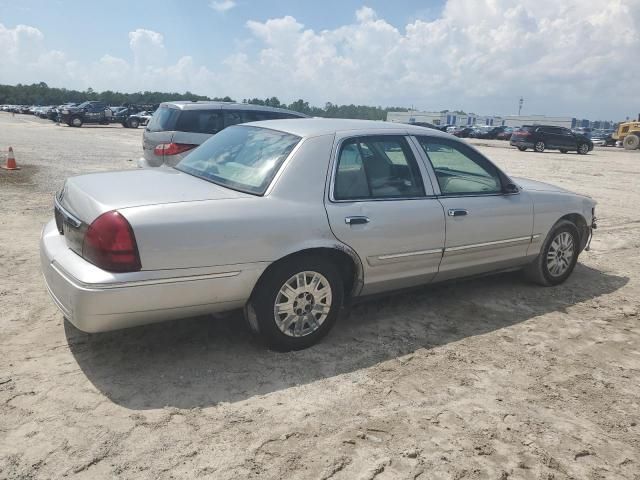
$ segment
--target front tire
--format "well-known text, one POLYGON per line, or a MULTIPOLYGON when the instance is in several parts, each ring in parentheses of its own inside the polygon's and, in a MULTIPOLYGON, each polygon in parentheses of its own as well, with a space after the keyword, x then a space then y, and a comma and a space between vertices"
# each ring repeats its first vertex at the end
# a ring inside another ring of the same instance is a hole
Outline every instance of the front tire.
POLYGON ((582 143, 578 145, 578 149, 577 150, 578 154, 585 155, 589 152, 589 145, 586 143, 582 143))
POLYGON ((527 147, 521 146, 519 146, 517 147, 519 151, 523 152, 527 150, 527 147))
POLYGON ((560 153, 565 154, 569 151, 565 149, 560 149, 560 153))
POLYGON ((135 118, 132 118, 128 120, 129 127, 132 128, 137 129, 139 126, 139 120, 135 118))
POLYGON ((74 116, 70 121, 70 126, 77 127, 82 127, 83 123, 83 122, 82 118, 78 116, 74 116))
POLYGON ((640 136, 635 134, 630 134, 625 137, 623 141, 623 145, 624 149, 629 150, 634 150, 640 148, 640 136))
POLYGON ((290 259, 274 266, 259 283, 247 309, 248 321, 253 331, 259 334, 270 348, 280 351, 300 350, 311 346, 321 340, 330 330, 337 320, 344 296, 343 280, 337 267, 326 260, 317 257, 305 256, 290 259))
POLYGON ((534 150, 539 153, 541 153, 545 151, 546 145, 544 141, 537 141, 534 146, 534 150))
POLYGON ((576 265, 579 253, 580 238, 578 230, 575 224, 566 220, 560 220, 552 229, 548 235, 541 249, 540 253, 532 263, 525 268, 525 274, 528 279, 543 286, 554 286, 563 283, 571 274, 576 265))

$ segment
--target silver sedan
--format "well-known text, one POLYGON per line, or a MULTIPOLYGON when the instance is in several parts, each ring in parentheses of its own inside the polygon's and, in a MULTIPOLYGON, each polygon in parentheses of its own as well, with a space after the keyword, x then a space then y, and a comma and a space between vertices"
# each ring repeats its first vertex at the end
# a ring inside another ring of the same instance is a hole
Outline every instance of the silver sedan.
POLYGON ((548 184, 508 176, 472 146, 447 134, 417 126, 353 120, 300 119, 257 122, 225 129, 184 158, 175 168, 101 173, 69 178, 55 199, 55 218, 43 229, 40 260, 49 292, 65 317, 84 332, 100 332, 159 321, 243 308, 250 328, 276 350, 302 349, 319 341, 335 323, 341 306, 360 296, 496 271, 522 268, 530 279, 547 286, 563 283, 573 271, 580 253, 588 246, 595 225, 594 200, 548 184))

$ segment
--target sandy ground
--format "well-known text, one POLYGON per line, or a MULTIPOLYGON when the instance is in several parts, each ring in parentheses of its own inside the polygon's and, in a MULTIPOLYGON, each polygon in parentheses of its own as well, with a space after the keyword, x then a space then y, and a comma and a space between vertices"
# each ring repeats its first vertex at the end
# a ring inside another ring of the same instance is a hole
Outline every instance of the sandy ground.
POLYGON ((252 340, 237 314, 221 319, 195 318, 89 337, 65 323, 46 293, 39 269, 38 240, 41 227, 52 215, 52 194, 68 175, 115 168, 133 168, 141 150, 141 130, 91 126, 75 129, 26 116, 0 114, 0 149, 13 145, 22 171, 0 175, 0 479, 86 478, 167 479, 174 478, 439 479, 640 479, 640 153, 600 148, 588 155, 519 152, 500 142, 477 141, 487 155, 512 174, 550 182, 596 197, 601 227, 589 252, 583 254, 572 278, 559 288, 542 288, 525 283, 514 273, 407 292, 361 304, 339 322, 323 343, 305 351, 286 354, 271 353, 252 340))

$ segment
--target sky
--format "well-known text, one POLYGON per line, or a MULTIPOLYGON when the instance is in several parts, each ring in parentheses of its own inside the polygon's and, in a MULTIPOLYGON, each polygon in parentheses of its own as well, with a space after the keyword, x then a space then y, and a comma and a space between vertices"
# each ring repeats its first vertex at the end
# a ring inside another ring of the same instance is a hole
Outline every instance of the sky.
POLYGON ((230 96, 237 100, 275 96, 287 103, 302 98, 317 106, 331 103, 410 107, 426 111, 459 110, 476 113, 505 115, 517 113, 519 97, 524 97, 523 114, 541 114, 617 120, 640 114, 637 87, 640 74, 640 0, 354 0, 110 0, 106 3, 82 0, 0 0, 0 84, 45 82, 55 87, 133 92, 142 90, 187 91, 210 96, 230 96))

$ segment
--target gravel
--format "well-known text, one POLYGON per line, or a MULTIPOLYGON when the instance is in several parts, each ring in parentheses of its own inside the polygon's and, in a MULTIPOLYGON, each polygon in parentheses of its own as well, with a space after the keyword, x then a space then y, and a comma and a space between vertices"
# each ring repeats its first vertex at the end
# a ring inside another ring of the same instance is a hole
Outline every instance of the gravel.
POLYGON ((596 197, 600 224, 590 252, 583 253, 573 276, 562 287, 542 288, 524 282, 517 272, 429 287, 372 300, 352 308, 322 343, 305 351, 282 354, 269 351, 253 340, 236 312, 219 318, 201 317, 90 336, 65 323, 48 296, 39 269, 38 243, 41 226, 52 217, 52 195, 67 176, 104 170, 133 168, 141 152, 141 130, 91 125, 76 129, 26 116, 0 113, 0 150, 13 145, 20 172, 0 171, 0 353, 0 479, 86 478, 161 479, 181 478, 472 479, 640 479, 640 327, 640 153, 598 147, 588 155, 518 152, 505 142, 479 141, 479 148, 509 173, 552 183, 596 197))

